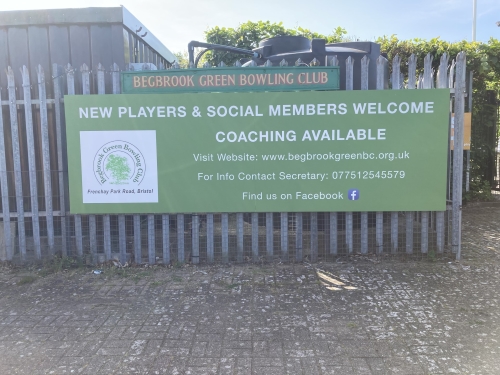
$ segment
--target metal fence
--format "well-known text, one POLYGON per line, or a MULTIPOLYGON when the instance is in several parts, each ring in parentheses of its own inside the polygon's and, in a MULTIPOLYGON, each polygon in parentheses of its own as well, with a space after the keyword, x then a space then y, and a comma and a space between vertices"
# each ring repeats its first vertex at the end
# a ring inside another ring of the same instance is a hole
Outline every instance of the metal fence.
MULTIPOLYGON (((64 67, 54 64, 51 79, 46 81, 44 70, 39 65, 36 78, 30 76, 26 67, 19 73, 7 69, 8 87, 0 90, 0 183, 3 223, 0 227, 0 260, 23 262, 39 261, 56 255, 81 257, 90 262, 102 262, 115 259, 121 262, 162 263, 191 262, 195 263, 281 261, 310 261, 327 260, 348 255, 394 255, 401 254, 432 257, 447 254, 460 258, 460 239, 462 175, 462 135, 465 83, 465 53, 460 53, 455 61, 449 62, 449 55, 443 54, 437 73, 432 70, 432 56, 425 57, 423 69, 417 69, 417 59, 413 55, 409 58, 407 78, 400 73, 400 57, 394 57, 389 78, 389 61, 381 56, 374 62, 365 57, 361 60, 361 87, 353 87, 354 61, 350 56, 346 61, 346 90, 368 90, 368 64, 377 64, 377 89, 419 89, 450 88, 450 109, 455 108, 455 153, 449 152, 448 210, 443 212, 385 212, 239 213, 197 214, 69 215, 68 185, 63 95, 106 94, 105 87, 112 87, 111 95, 120 93, 120 72, 116 64, 108 71, 100 64, 94 72, 84 65, 78 71, 69 65, 64 67), (16 89, 16 74, 21 74, 23 89, 16 89), (46 85, 54 95, 47 99, 46 85)), ((327 64, 339 65, 335 55, 327 64)))

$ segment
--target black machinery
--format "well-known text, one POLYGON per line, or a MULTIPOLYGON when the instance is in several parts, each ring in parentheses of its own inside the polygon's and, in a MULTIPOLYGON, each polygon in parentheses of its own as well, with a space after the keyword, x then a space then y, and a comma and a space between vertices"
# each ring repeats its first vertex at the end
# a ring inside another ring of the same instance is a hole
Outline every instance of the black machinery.
POLYGON ((376 89, 376 60, 380 54, 380 45, 372 42, 349 42, 326 44, 324 39, 310 39, 300 36, 278 36, 261 41, 258 48, 247 50, 235 47, 192 41, 188 45, 189 63, 196 67, 202 55, 210 49, 245 55, 249 57, 240 60, 245 67, 252 60, 258 65, 263 65, 269 60, 273 66, 278 66, 283 59, 290 65, 294 65, 299 58, 305 65, 309 65, 312 60, 317 59, 317 65, 322 66, 330 65, 329 61, 333 56, 337 56, 340 68, 340 89, 345 91, 345 61, 350 55, 354 60, 354 88, 359 90, 361 82, 361 59, 366 55, 369 59, 369 89, 376 89), (201 51, 195 59, 194 52, 194 47, 202 47, 207 49, 201 51))

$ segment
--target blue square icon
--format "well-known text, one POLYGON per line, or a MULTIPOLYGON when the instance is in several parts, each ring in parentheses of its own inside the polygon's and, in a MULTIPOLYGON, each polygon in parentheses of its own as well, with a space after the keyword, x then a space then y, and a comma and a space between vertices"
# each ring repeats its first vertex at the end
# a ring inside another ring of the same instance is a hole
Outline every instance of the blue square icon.
POLYGON ((358 200, 360 195, 359 190, 357 189, 352 189, 348 190, 348 199, 351 200, 358 200))

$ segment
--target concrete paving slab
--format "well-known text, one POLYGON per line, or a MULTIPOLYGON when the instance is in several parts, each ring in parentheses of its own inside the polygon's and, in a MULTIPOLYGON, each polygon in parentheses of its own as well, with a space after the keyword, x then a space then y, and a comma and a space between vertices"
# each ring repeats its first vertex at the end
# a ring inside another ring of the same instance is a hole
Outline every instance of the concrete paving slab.
POLYGON ((333 263, 268 264, 135 269, 106 268, 102 275, 94 275, 85 267, 46 275, 32 270, 0 266, 0 374, 257 374, 320 374, 499 374, 500 364, 500 201, 466 206, 463 213, 463 259, 460 263, 450 259, 377 259, 359 256, 333 263))

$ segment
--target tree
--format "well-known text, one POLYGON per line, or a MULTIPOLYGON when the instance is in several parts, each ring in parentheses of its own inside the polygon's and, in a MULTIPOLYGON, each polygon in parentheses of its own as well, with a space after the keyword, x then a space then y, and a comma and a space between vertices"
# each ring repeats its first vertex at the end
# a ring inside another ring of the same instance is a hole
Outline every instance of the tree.
POLYGON ((111 154, 108 158, 106 165, 106 170, 110 171, 112 176, 114 180, 113 184, 122 184, 126 181, 131 170, 127 162, 127 158, 124 156, 122 157, 111 154))
POLYGON ((428 53, 433 57, 433 70, 437 71, 441 56, 446 52, 450 57, 450 62, 461 51, 466 51, 467 72, 473 72, 473 107, 465 109, 472 112, 471 159, 471 186, 484 186, 484 183, 492 184, 494 179, 494 168, 499 126, 497 112, 498 105, 494 100, 500 93, 500 41, 492 38, 486 43, 462 41, 453 43, 444 41, 438 38, 434 38, 428 41, 422 39, 400 40, 394 35, 377 38, 376 42, 381 44, 381 52, 386 53, 390 61, 398 54, 401 59, 401 72, 406 75, 408 66, 407 62, 410 55, 414 54, 417 58, 417 66, 423 71, 423 60, 428 53))
MULTIPOLYGON (((261 40, 273 37, 290 35, 303 36, 310 39, 315 38, 322 38, 331 43, 342 41, 343 36, 347 34, 346 30, 340 27, 335 28, 330 35, 323 35, 301 27, 290 29, 285 28, 282 22, 278 23, 272 23, 269 21, 261 21, 255 22, 250 21, 241 24, 236 28, 228 28, 215 26, 205 32, 205 38, 208 43, 227 45, 250 50, 257 47, 261 40)), ((207 60, 212 66, 216 66, 222 61, 227 65, 233 65, 242 55, 235 54, 227 52, 211 50, 205 54, 207 60)))
MULTIPOLYGON (((433 58, 433 68, 436 73, 442 56, 446 52, 450 57, 450 62, 461 51, 465 51, 467 56, 467 72, 473 72, 473 107, 467 110, 472 111, 471 170, 471 179, 475 184, 484 186, 483 182, 493 182, 492 164, 496 155, 500 126, 499 119, 497 113, 498 103, 494 102, 492 93, 496 93, 497 99, 500 94, 500 41, 492 38, 486 43, 461 41, 457 42, 447 42, 437 38, 426 40, 417 38, 410 40, 399 40, 396 35, 380 37, 375 41, 381 45, 381 52, 387 55, 390 62, 398 53, 402 61, 401 66, 402 73, 407 75, 408 59, 411 54, 415 54, 418 60, 417 67, 421 70, 416 73, 423 73, 423 60, 427 54, 431 54, 433 58)), ((324 38, 328 43, 357 40, 346 36, 347 32, 341 27, 336 28, 327 36, 299 27, 291 29, 285 28, 282 23, 272 23, 268 21, 253 22, 249 21, 240 25, 236 28, 214 27, 205 32, 206 42, 233 46, 250 50, 257 47, 261 40, 277 36, 292 35, 304 36, 308 38, 324 38)), ((230 65, 243 56, 226 52, 210 51, 203 55, 212 66, 217 66, 222 60, 226 65, 230 65)), ((392 70, 392 64, 388 65, 392 70)))

